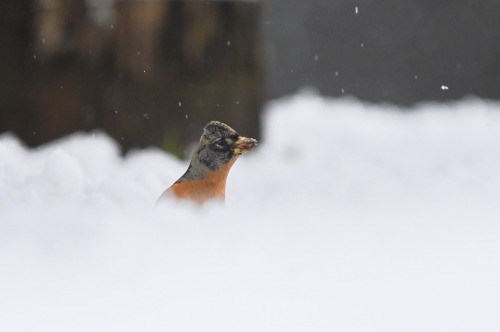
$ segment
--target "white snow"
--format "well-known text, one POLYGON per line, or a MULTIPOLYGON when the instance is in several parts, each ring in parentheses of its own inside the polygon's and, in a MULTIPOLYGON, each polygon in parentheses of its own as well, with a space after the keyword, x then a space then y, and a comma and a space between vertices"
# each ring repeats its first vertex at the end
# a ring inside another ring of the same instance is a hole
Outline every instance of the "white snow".
POLYGON ((306 93, 270 103, 263 119, 263 140, 256 150, 238 159, 228 179, 226 208, 214 204, 199 209, 187 203, 169 202, 153 209, 156 197, 185 171, 187 164, 155 148, 132 152, 122 159, 114 142, 102 133, 73 135, 37 149, 27 149, 13 135, 0 135, 0 331, 385 331, 498 331, 500 327, 500 217, 500 104, 481 100, 469 100, 448 104, 426 104, 404 112, 392 106, 368 105, 350 99, 332 100, 306 93))

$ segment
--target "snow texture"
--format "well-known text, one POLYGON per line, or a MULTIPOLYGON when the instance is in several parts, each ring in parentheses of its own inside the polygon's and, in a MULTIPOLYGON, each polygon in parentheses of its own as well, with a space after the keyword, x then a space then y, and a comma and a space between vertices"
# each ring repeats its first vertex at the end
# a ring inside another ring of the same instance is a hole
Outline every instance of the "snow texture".
POLYGON ((103 133, 76 134, 31 151, 10 134, 0 136, 0 331, 329 331, 500 331, 500 219, 500 104, 479 100, 469 100, 448 104, 425 104, 404 112, 392 106, 367 105, 351 99, 331 100, 306 93, 269 103, 263 119, 264 137, 258 148, 238 160, 229 175, 226 208, 215 204, 199 208, 187 203, 171 201, 154 208, 155 199, 187 169, 187 163, 157 149, 138 150, 121 158, 115 143, 103 133))

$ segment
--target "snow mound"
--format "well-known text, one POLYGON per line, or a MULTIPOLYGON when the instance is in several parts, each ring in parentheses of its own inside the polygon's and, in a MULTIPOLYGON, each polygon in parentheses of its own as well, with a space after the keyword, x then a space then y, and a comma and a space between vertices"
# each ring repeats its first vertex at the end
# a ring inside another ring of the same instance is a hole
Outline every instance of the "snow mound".
POLYGON ((423 104, 408 111, 384 105, 367 105, 351 99, 333 100, 306 93, 270 103, 265 111, 263 140, 257 149, 239 159, 229 174, 226 207, 215 204, 197 208, 189 203, 172 201, 154 208, 157 197, 186 170, 187 163, 157 149, 134 151, 122 158, 115 143, 103 133, 76 134, 31 151, 12 135, 0 135, 0 306, 2 331, 444 331, 493 331, 499 329, 500 227, 500 111, 500 104, 481 100, 469 100, 447 104, 423 104))

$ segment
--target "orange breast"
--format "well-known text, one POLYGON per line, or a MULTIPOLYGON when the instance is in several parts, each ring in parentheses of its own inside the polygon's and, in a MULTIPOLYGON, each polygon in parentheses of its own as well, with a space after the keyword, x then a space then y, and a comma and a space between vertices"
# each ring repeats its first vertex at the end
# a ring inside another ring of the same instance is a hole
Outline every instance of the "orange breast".
POLYGON ((167 196, 173 195, 177 198, 191 200, 201 204, 211 200, 218 200, 225 201, 225 191, 227 176, 230 169, 238 157, 234 157, 229 163, 223 165, 217 170, 213 172, 208 171, 204 173, 204 179, 200 180, 185 180, 174 184, 163 193, 160 198, 167 196))

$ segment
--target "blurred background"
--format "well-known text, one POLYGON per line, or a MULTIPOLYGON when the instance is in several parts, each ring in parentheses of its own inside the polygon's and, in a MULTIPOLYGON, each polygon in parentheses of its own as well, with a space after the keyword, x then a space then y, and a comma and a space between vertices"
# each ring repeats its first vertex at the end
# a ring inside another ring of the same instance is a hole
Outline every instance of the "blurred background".
POLYGON ((244 135, 260 138, 260 112, 267 101, 291 94, 303 87, 312 87, 324 96, 352 96, 364 101, 408 106, 425 101, 447 101, 472 96, 491 99, 500 99, 500 2, 496 0, 356 0, 179 1, 59 0, 2 0, 0 12, 0 132, 13 132, 29 145, 34 147, 76 131, 102 130, 116 139, 124 152, 132 148, 157 146, 185 157, 187 144, 198 140, 203 125, 213 119, 226 122, 244 135))

